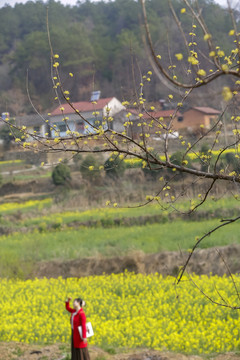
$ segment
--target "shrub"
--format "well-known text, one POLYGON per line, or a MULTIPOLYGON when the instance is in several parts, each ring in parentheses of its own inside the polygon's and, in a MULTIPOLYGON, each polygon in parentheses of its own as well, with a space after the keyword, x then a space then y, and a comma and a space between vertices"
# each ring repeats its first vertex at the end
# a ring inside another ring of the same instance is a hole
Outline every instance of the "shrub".
POLYGON ((66 185, 69 181, 71 179, 71 175, 69 167, 66 164, 60 163, 53 169, 52 176, 53 183, 58 186, 59 185, 66 185))
MULTIPOLYGON (((151 180, 155 180, 154 181, 161 176, 162 176, 163 172, 163 169, 159 169, 159 164, 151 164, 150 167, 148 163, 145 164, 145 161, 141 163, 143 174, 144 172, 145 177, 151 180), (144 164, 146 165, 143 165, 144 164)), ((156 158, 159 158, 159 156, 157 153, 153 152, 152 151, 152 155, 156 158)), ((151 160, 151 157, 149 157, 149 160, 151 160)))
POLYGON ((78 165, 79 163, 82 159, 82 154, 78 153, 75 155, 74 154, 73 160, 74 164, 78 165))
POLYGON ((73 156, 74 170, 77 171, 79 170, 79 167, 82 160, 83 159, 82 154, 78 153, 73 156))
POLYGON ((209 145, 207 143, 203 143, 205 144, 202 144, 200 151, 200 155, 201 154, 207 155, 208 154, 208 150, 210 149, 209 145))
POLYGON ((240 171, 240 161, 236 158, 234 153, 229 153, 231 152, 227 153, 226 153, 225 157, 227 164, 229 164, 231 166, 232 170, 236 171, 238 174, 240 171))
POLYGON ((80 171, 83 177, 92 182, 96 181, 100 176, 100 172, 99 168, 100 164, 97 158, 98 157, 96 157, 92 155, 87 155, 82 162, 80 166, 80 171))
POLYGON ((208 171, 209 164, 208 157, 209 153, 208 150, 210 149, 209 145, 205 143, 205 144, 202 145, 200 151, 201 161, 202 159, 201 166, 201 171, 206 171, 204 172, 208 171))
POLYGON ((108 176, 115 179, 120 177, 123 175, 126 168, 126 164, 125 164, 124 160, 120 159, 118 155, 114 155, 107 159, 104 165, 104 168, 107 176, 108 176))
POLYGON ((186 160, 188 163, 183 166, 187 166, 187 167, 191 165, 191 160, 189 156, 185 156, 184 159, 183 158, 184 154, 184 153, 180 151, 177 151, 171 155, 170 159, 172 163, 176 165, 181 166, 183 165, 183 160, 184 160, 186 160))
POLYGON ((47 226, 46 222, 41 222, 38 227, 39 232, 42 233, 47 231, 47 226))
POLYGON ((175 164, 176 165, 180 166, 182 165, 183 157, 183 153, 180 151, 176 151, 178 152, 173 153, 170 157, 171 162, 175 164))
POLYGON ((161 169, 159 169, 159 165, 153 164, 151 164, 151 168, 149 168, 148 164, 146 167, 142 168, 143 174, 144 172, 145 177, 150 179, 155 180, 163 174, 163 170, 161 169))
POLYGON ((126 168, 126 169, 141 168, 142 168, 142 160, 137 158, 131 158, 129 159, 125 159, 124 161, 126 168))

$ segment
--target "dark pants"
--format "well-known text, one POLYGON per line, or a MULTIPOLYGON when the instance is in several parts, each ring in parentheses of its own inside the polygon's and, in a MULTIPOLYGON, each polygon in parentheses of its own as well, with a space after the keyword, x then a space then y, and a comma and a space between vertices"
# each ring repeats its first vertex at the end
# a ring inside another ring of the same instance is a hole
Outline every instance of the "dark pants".
POLYGON ((74 348, 73 341, 73 336, 72 334, 71 349, 71 360, 90 360, 89 352, 87 347, 83 348, 74 348))

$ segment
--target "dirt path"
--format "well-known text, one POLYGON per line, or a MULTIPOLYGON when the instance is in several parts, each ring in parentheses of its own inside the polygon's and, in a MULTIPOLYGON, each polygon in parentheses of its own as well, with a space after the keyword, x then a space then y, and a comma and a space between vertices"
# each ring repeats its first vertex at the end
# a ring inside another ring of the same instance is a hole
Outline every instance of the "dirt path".
MULTIPOLYGON (((41 262, 36 264, 35 269, 29 278, 40 277, 55 278, 61 276, 64 278, 71 277, 81 277, 86 276, 116 273, 120 273, 126 270, 131 272, 148 274, 157 272, 166 275, 176 275, 179 267, 183 265, 189 253, 177 251, 178 252, 163 252, 155 254, 146 254, 139 252, 127 256, 108 258, 101 257, 83 258, 66 261, 62 261, 58 260, 41 262)), ((230 245, 223 247, 197 250, 188 266, 188 271, 198 274, 214 274, 221 276, 228 271, 217 250, 219 250, 232 272, 236 273, 240 272, 240 245, 230 245)))
MULTIPOLYGON (((57 344, 45 346, 35 345, 30 345, 12 342, 8 343, 0 342, 0 360, 62 360, 69 359, 69 346, 65 344, 57 344)), ((232 353, 223 354, 212 356, 202 356, 190 355, 188 356, 181 354, 166 352, 162 352, 145 349, 140 349, 124 353, 119 353, 115 355, 110 355, 99 348, 91 345, 89 348, 91 360, 207 360, 239 360, 240 356, 232 353)))

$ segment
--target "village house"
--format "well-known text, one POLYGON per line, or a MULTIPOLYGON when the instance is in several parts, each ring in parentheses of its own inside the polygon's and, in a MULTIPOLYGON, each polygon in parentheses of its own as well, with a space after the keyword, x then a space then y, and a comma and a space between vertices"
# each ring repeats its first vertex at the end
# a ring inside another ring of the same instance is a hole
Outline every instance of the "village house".
MULTIPOLYGON (((173 126, 174 130, 178 130, 178 126, 177 126, 179 122, 182 122, 183 116, 180 112, 173 109, 172 110, 168 109, 169 110, 164 110, 152 111, 147 113, 143 111, 143 115, 141 119, 144 119, 145 122, 150 125, 148 129, 148 133, 153 137, 159 137, 160 135, 159 130, 161 133, 161 126, 157 126, 161 124, 161 123, 168 124, 172 119, 174 116, 173 122, 173 126)), ((138 115, 141 112, 136 109, 130 109, 129 112, 131 112, 132 116, 131 115, 131 120, 133 123, 131 130, 133 137, 137 138, 142 131, 142 128, 138 125, 141 121, 138 115)), ((126 122, 126 117, 125 120, 126 122)))
POLYGON ((15 123, 18 128, 26 127, 26 130, 30 135, 28 139, 28 141, 34 141, 34 138, 30 136, 32 135, 30 134, 36 135, 38 135, 42 137, 46 137, 46 133, 50 134, 48 124, 43 120, 47 117, 44 114, 42 117, 36 113, 34 113, 34 114, 15 117, 15 123))
POLYGON ((200 125, 203 125, 205 129, 209 129, 213 123, 217 120, 218 117, 221 112, 217 110, 210 107, 193 107, 188 110, 184 112, 183 119, 178 124, 178 129, 184 128, 188 130, 189 132, 193 132, 200 129, 200 125))
MULTIPOLYGON (((37 114, 18 116, 15 119, 15 124, 19 127, 25 126, 29 134, 34 134, 43 137, 64 137, 68 136, 68 130, 77 132, 80 134, 95 134, 95 126, 98 128, 101 124, 105 131, 108 127, 117 132, 121 132, 126 129, 124 125, 126 121, 131 121, 132 125, 128 127, 128 135, 134 138, 138 138, 143 129, 138 125, 143 120, 150 125, 147 132, 153 137, 160 137, 163 135, 160 127, 157 122, 168 124, 174 116, 173 123, 173 131, 177 132, 182 129, 186 129, 189 133, 199 130, 201 124, 207 129, 216 121, 220 113, 218 110, 208 107, 192 107, 183 114, 173 109, 160 110, 148 112, 144 112, 140 120, 138 109, 126 109, 118 99, 114 97, 109 98, 97 99, 93 101, 82 101, 72 103, 72 106, 67 103, 57 107, 52 111, 51 115, 42 117, 37 114), (104 118, 107 114, 114 119, 108 125, 104 118), (128 118, 126 116, 130 112, 132 117, 128 118), (48 122, 43 120, 48 118, 48 122)), ((30 136, 27 141, 32 141, 35 139, 30 136)))
POLYGON ((54 138, 58 136, 64 137, 68 135, 68 131, 75 131, 80 134, 84 134, 95 133, 95 126, 98 127, 101 125, 105 131, 108 127, 108 125, 103 118, 107 115, 111 117, 118 113, 125 108, 119 100, 114 97, 110 97, 108 98, 101 98, 95 101, 86 101, 74 102, 71 106, 67 103, 57 107, 56 109, 52 111, 49 121, 51 129, 51 137, 54 138), (66 121, 63 121, 65 117, 66 121))

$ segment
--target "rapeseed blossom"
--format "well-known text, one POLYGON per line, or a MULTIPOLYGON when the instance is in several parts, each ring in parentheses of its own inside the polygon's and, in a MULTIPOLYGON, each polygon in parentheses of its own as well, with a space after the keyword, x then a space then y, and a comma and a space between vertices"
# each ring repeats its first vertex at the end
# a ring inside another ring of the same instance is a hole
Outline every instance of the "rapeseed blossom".
MULTIPOLYGON (((239 350, 240 346, 239 330, 240 326, 239 312, 213 305, 195 288, 187 278, 176 288, 173 276, 164 278, 158 274, 147 275, 137 274, 125 273, 106 276, 95 276, 80 278, 37 279, 24 281, 0 279, 1 335, 1 341, 18 341, 28 343, 45 343, 70 342, 70 332, 69 315, 65 312, 64 301, 67 296, 75 297, 80 296, 85 299, 87 320, 92 322, 95 334, 88 343, 100 346, 109 345, 116 348, 128 348, 147 347, 157 349, 188 353, 213 353, 239 350)), ((215 283, 218 283, 218 292, 232 304, 236 305, 237 299, 233 283, 228 277, 204 276, 193 276, 194 282, 216 300, 220 300, 215 288, 215 283)), ((239 277, 234 275, 235 282, 239 284, 239 277)))
POLYGON ((3 213, 18 211, 22 209, 26 209, 34 207, 43 208, 41 207, 47 206, 52 204, 52 199, 50 198, 46 198, 48 199, 38 200, 31 200, 20 203, 16 202, 13 202, 0 204, 0 212, 3 213))

